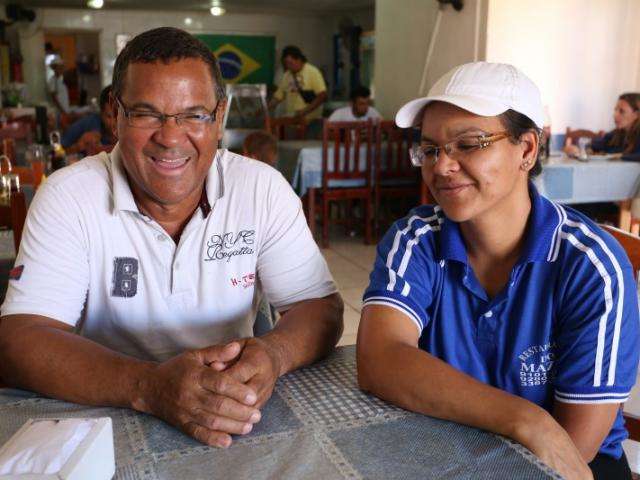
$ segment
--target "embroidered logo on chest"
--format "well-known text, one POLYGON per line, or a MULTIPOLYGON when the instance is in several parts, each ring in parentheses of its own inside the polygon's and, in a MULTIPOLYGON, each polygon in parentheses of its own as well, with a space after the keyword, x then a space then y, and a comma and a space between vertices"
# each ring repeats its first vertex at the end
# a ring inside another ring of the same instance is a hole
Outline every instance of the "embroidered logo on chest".
POLYGON ((238 287, 240 286, 245 289, 250 287, 255 284, 255 273, 251 273, 237 277, 231 277, 230 280, 232 287, 238 287))
POLYGON ((519 373, 521 386, 537 386, 544 385, 553 380, 554 376, 553 365, 554 365, 556 344, 552 341, 542 345, 533 345, 522 352, 518 357, 520 364, 520 369, 519 373))
POLYGON ((123 297, 127 298, 135 296, 137 292, 138 272, 138 261, 136 258, 128 257, 115 257, 112 280, 112 288, 111 295, 114 297, 123 297))
POLYGON ((253 246, 254 244, 255 230, 241 230, 236 233, 232 232, 227 232, 223 234, 214 234, 207 242, 207 248, 205 261, 223 261, 230 262, 233 257, 241 255, 250 255, 254 253, 253 246))

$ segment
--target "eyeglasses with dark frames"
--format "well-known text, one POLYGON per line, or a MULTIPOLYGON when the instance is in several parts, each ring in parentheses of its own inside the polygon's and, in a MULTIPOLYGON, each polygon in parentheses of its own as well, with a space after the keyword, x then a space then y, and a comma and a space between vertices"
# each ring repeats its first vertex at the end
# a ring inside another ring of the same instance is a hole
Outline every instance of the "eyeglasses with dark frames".
POLYGON ((190 130, 199 130, 210 124, 213 124, 216 120, 216 116, 219 104, 219 100, 211 112, 182 112, 174 114, 165 114, 160 112, 149 110, 139 110, 127 108, 120 98, 116 98, 117 103, 121 107, 126 118, 129 126, 136 128, 156 129, 160 128, 167 122, 169 118, 174 118, 177 125, 190 130))

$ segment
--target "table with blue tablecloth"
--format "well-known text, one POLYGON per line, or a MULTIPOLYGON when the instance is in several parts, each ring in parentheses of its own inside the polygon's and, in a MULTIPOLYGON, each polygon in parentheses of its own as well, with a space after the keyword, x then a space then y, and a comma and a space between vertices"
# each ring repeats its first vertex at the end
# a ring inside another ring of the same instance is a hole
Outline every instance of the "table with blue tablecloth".
MULTIPOLYGON (((551 157, 543 167, 543 173, 534 181, 541 193, 550 199, 560 203, 572 204, 596 202, 608 202, 628 200, 636 197, 640 184, 640 163, 616 160, 580 161, 562 156, 551 157)), ((319 188, 322 184, 322 142, 315 140, 294 140, 279 142, 279 153, 278 168, 299 194, 303 195, 310 188, 319 188)), ((365 156, 361 155, 361 164, 365 156)))
MULTIPOLYGON (((309 188, 318 188, 322 186, 322 140, 290 140, 278 142, 278 159, 277 168, 291 184, 295 191, 302 197, 309 188)), ((364 180, 331 180, 331 187, 352 187, 364 185, 364 180)), ((359 151, 359 169, 364 170, 366 166, 366 144, 361 144, 359 151)), ((333 145, 328 148, 329 165, 333 166, 333 145)), ((340 162, 344 162, 344 153, 341 151, 340 162)), ((374 144, 370 146, 373 155, 374 144)))
POLYGON ((40 397, 20 390, 0 389, 0 444, 4 443, 30 418, 91 417, 111 417, 113 422, 116 460, 116 479, 139 480, 174 479, 386 479, 537 479, 560 478, 523 447, 507 439, 472 428, 408 412, 361 392, 356 384, 355 348, 351 346, 338 349, 326 360, 284 376, 278 382, 272 398, 264 408, 262 420, 249 435, 235 438, 232 446, 225 450, 204 446, 156 418, 126 409, 84 406, 40 397))
POLYGON ((580 161, 562 156, 550 158, 548 163, 544 164, 542 173, 535 181, 540 193, 555 202, 568 204, 621 201, 636 197, 640 186, 640 163, 616 160, 580 161))

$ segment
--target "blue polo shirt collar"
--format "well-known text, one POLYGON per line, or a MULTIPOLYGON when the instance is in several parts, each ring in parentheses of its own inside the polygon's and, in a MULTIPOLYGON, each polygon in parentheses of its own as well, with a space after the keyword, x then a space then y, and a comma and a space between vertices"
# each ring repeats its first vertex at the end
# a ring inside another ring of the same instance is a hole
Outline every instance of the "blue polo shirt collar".
MULTIPOLYGON (((524 249, 518 264, 533 262, 555 261, 557 256, 555 252, 559 239, 559 228, 563 222, 561 210, 550 201, 539 194, 534 184, 529 182, 529 191, 532 207, 527 227, 524 249)), ((457 223, 445 217, 441 227, 440 244, 441 260, 453 260, 468 265, 468 258, 464 241, 457 223)))

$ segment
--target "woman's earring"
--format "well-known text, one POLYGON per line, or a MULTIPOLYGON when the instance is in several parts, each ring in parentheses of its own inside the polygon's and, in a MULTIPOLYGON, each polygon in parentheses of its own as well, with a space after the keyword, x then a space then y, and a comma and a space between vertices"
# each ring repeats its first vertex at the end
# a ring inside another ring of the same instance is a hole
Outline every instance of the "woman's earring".
POLYGON ((527 162, 522 163, 522 168, 527 168, 531 165, 531 161, 529 160, 525 161, 527 162))

